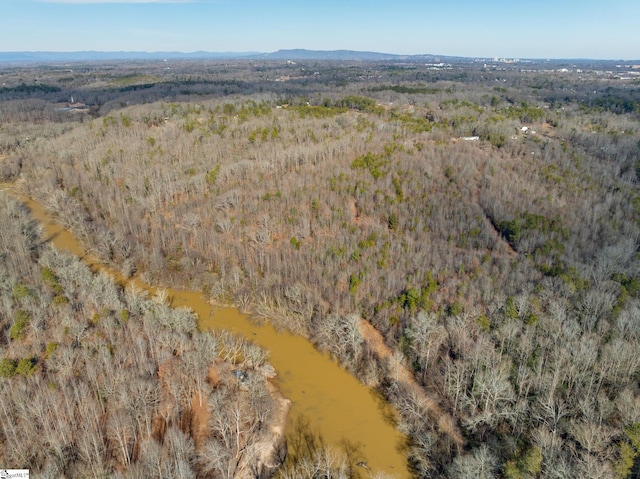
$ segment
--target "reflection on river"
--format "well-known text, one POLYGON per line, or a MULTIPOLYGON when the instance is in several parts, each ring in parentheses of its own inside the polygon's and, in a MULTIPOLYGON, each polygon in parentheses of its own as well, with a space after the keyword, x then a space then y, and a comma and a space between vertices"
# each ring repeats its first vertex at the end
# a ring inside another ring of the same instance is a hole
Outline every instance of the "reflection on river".
MULTIPOLYGON (((269 350, 269 362, 277 369, 278 377, 273 381, 285 397, 293 401, 288 425, 304 422, 305 426, 321 437, 325 444, 338 447, 347 445, 355 453, 357 460, 365 462, 369 467, 368 473, 383 472, 398 478, 410 478, 402 448, 406 440, 394 427, 389 418, 394 416, 392 408, 372 389, 364 386, 327 355, 320 352, 306 339, 284 332, 278 332, 271 325, 254 321, 234 308, 213 308, 201 293, 167 289, 168 295, 174 307, 185 306, 194 310, 200 318, 199 325, 201 329, 222 328, 235 332, 269 350)), ((132 283, 138 288, 155 295, 157 290, 138 279, 127 279, 87 255, 79 242, 71 233, 52 221, 42 206, 28 198, 17 195, 31 210, 33 215, 44 227, 46 241, 50 241, 56 248, 74 253, 85 261, 92 269, 106 271, 123 285, 132 283)), ((290 432, 297 428, 289 427, 290 432)))

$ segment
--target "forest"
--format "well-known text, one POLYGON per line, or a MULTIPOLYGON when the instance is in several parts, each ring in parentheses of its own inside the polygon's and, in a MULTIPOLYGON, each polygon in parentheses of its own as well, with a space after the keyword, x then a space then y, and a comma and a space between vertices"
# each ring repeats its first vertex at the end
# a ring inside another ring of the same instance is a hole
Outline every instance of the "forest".
MULTIPOLYGON (((168 288, 177 287, 203 292, 215 304, 229 304, 311 340, 363 383, 376 389, 398 412, 398 429, 407 436, 406 466, 414 478, 627 478, 640 476, 640 81, 632 65, 556 63, 460 63, 289 61, 168 61, 0 66, 0 180, 40 203, 96 257, 123 275, 168 288), (392 356, 380 354, 353 324, 354 316, 379 333, 392 356), (390 356, 410 373, 417 389, 400 380, 390 356)), ((245 477, 366 478, 366 470, 328 459, 325 451, 292 454, 280 469, 257 467, 245 449, 258 441, 276 407, 266 379, 259 373, 243 388, 234 380, 231 348, 253 359, 255 345, 223 332, 199 332, 194 315, 120 286, 39 240, 38 228, 19 201, 1 195, 0 344, 1 463, 28 468, 44 477, 245 477)), ((259 370, 264 365, 247 360, 244 369, 259 370)))

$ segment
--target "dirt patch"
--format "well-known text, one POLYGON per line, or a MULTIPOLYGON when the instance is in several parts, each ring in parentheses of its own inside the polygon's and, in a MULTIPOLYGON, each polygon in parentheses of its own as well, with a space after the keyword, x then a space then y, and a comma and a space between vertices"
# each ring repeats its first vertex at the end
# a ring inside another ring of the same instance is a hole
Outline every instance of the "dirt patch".
POLYGON ((380 332, 375 329, 372 325, 363 319, 360 319, 358 325, 360 333, 370 350, 374 351, 378 357, 389 365, 389 368, 397 382, 410 392, 411 396, 428 412, 430 419, 437 423, 439 431, 449 437, 456 446, 460 449, 464 444, 464 440, 452 416, 441 409, 437 401, 429 397, 419 385, 411 373, 400 361, 386 344, 380 332))
MULTIPOLYGON (((246 456, 252 458, 240 466, 235 475, 235 479, 250 479, 254 477, 254 470, 260 470, 272 473, 281 465, 286 455, 286 446, 285 429, 291 402, 282 395, 275 385, 266 380, 266 384, 274 404, 274 408, 270 416, 269 423, 257 441, 251 445, 252 452, 246 456)), ((210 431, 208 423, 211 412, 205 399, 201 400, 197 393, 192 400, 191 411, 191 432, 196 448, 204 444, 210 431)), ((218 360, 208 369, 208 382, 213 387, 217 387, 224 382, 223 378, 230 377, 231 369, 227 363, 218 360)), ((262 372, 266 378, 274 377, 276 372, 266 366, 262 372)))
POLYGON ((207 438, 209 433, 208 423, 210 415, 207 405, 206 399, 201 397, 201 393, 197 393, 193 398, 191 408, 191 434, 196 448, 200 448, 207 438))
POLYGON ((350 198, 347 206, 351 220, 355 224, 361 227, 366 227, 373 226, 377 224, 377 220, 375 218, 361 215, 355 198, 350 198))
POLYGON ((256 442, 252 444, 245 451, 245 457, 234 475, 234 479, 253 479, 256 475, 256 471, 260 471, 259 477, 270 477, 282 464, 286 457, 287 446, 285 435, 285 428, 291 404, 290 400, 286 399, 274 385, 267 381, 267 386, 274 403, 274 408, 270 416, 270 422, 256 442))
POLYGON ((214 365, 209 368, 208 375, 208 381, 211 387, 215 388, 216 387, 220 384, 221 379, 220 375, 220 371, 216 365, 214 365))
MULTIPOLYGON (((274 400, 275 406, 271 416, 271 421, 267 431, 261 439, 256 445, 257 452, 257 462, 262 465, 264 470, 274 472, 282 463, 286 455, 286 447, 285 428, 289 411, 291 407, 291 401, 285 398, 275 386, 267 381, 268 388, 271 395, 274 400)), ((247 474, 247 479, 253 475, 247 474)))
POLYGON ((353 222, 357 222, 358 218, 358 212, 355 198, 350 198, 348 202, 348 208, 351 219, 353 222))
POLYGON ((542 124, 542 134, 547 137, 551 138, 555 138, 557 136, 555 130, 554 126, 547 122, 546 122, 542 124))

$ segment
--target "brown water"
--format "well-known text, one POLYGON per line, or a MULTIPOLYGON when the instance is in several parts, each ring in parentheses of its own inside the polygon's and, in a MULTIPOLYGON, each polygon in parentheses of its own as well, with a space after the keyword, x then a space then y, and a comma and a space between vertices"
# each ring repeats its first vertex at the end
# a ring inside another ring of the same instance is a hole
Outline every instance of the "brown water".
MULTIPOLYGON (((218 328, 233 331, 269 350, 269 361, 276 369, 278 376, 274 381, 284 396, 292 401, 288 429, 293 429, 293 425, 302 418, 306 419, 312 431, 321 436, 325 444, 338 447, 346 443, 356 447, 357 460, 366 462, 371 470, 360 469, 362 477, 382 471, 396 478, 410 478, 405 457, 401 450, 405 440, 388 419, 394 415, 393 409, 372 389, 364 386, 327 355, 320 352, 306 339, 284 332, 278 332, 270 325, 257 322, 233 308, 213 308, 202 294, 188 291, 166 289, 173 307, 186 306, 195 311, 199 318, 199 329, 218 328)), ((41 205, 26 197, 14 194, 31 209, 33 217, 39 221, 44 229, 44 240, 49 241, 58 249, 68 251, 78 256, 93 269, 109 272, 122 285, 132 283, 151 294, 156 294, 157 289, 137 279, 126 279, 120 274, 88 255, 78 240, 68 230, 53 221, 41 205)))

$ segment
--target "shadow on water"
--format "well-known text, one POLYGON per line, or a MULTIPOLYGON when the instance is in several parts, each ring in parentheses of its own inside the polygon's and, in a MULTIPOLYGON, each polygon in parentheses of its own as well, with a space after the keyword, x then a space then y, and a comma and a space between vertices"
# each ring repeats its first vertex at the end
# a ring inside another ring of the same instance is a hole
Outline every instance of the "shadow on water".
MULTIPOLYGON (((374 470, 370 465, 364 452, 362 443, 352 441, 346 438, 332 444, 327 444, 318 428, 314 427, 314 423, 308 416, 300 415, 291 421, 287 435, 287 448, 288 454, 282 468, 276 475, 275 479, 291 479, 303 477, 323 477, 339 479, 368 479, 377 478, 384 479, 396 477, 395 473, 391 471, 384 473, 374 470)), ((407 444, 403 442, 397 446, 398 452, 406 453, 407 444)))
POLYGON ((357 479, 370 477, 370 468, 362 452, 361 445, 345 439, 334 445, 327 445, 320 432, 306 416, 300 415, 291 423, 287 437, 287 443, 288 455, 282 468, 275 477, 279 479, 290 479, 298 477, 305 477, 314 472, 319 473, 321 477, 332 477, 348 479, 357 479))

